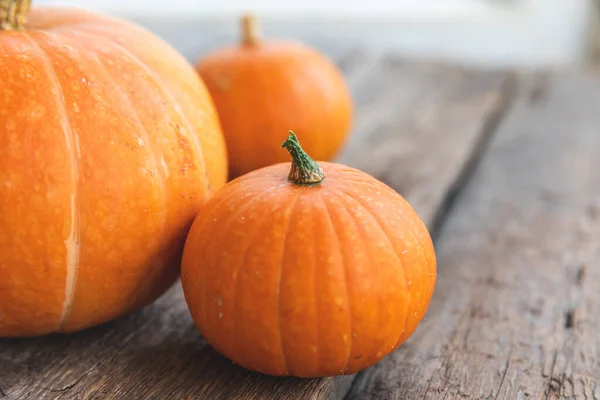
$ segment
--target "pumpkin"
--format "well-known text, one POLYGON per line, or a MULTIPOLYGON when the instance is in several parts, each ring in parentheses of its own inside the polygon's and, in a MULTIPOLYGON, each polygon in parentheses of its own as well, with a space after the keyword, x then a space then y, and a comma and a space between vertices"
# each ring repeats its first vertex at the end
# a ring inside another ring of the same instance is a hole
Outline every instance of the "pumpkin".
POLYGON ((372 365, 402 344, 414 331, 428 309, 436 278, 436 258, 429 232, 407 201, 392 189, 364 172, 339 164, 326 162, 316 163, 301 148, 294 134, 283 143, 292 156, 292 163, 281 163, 259 169, 231 181, 209 200, 193 223, 184 248, 181 277, 186 301, 194 321, 201 333, 217 351, 245 368, 276 376, 319 377, 354 373, 372 365))
POLYGON ((32 8, 28 18, 29 0, 0 1, 0 229, 0 337, 41 335, 53 332, 70 332, 94 326, 143 307, 161 294, 177 279, 185 237, 201 205, 227 181, 227 159, 224 139, 212 100, 191 64, 163 41, 133 24, 100 14, 65 8, 32 8))
POLYGON ((338 154, 349 136, 353 112, 350 94, 342 74, 333 63, 318 51, 300 42, 263 39, 259 37, 256 18, 246 15, 242 20, 242 40, 238 45, 220 48, 200 58, 196 66, 198 72, 203 79, 216 105, 225 137, 230 161, 229 177, 233 178, 259 168, 288 160, 277 146, 285 139, 287 130, 292 125, 296 133, 302 137, 304 147, 316 160, 331 161, 338 154))

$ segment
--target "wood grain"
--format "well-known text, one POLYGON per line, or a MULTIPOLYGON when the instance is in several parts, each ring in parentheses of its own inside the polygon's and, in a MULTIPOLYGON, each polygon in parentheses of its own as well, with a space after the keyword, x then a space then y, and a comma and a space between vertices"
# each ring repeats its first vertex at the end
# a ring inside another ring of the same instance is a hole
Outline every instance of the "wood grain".
POLYGON ((392 356, 359 376, 349 399, 600 399, 600 194, 600 113, 600 77, 560 75, 534 79, 531 90, 521 93, 516 107, 510 112, 496 135, 488 153, 442 229, 437 248, 440 272, 430 312, 411 339, 392 356))
POLYGON ((438 214, 445 212, 446 202, 462 184, 485 147, 515 90, 515 77, 507 73, 479 71, 440 64, 411 62, 394 56, 386 56, 375 59, 368 76, 353 81, 356 105, 360 111, 354 127, 354 134, 338 161, 358 168, 385 182, 406 197, 431 230, 435 230, 438 214))
MULTIPOLYGON (((354 376, 315 380, 280 379, 247 372, 216 354, 202 339, 191 322, 178 284, 154 304, 135 314, 102 326, 72 335, 16 340, 0 340, 0 395, 10 399, 230 399, 320 399, 343 398, 350 386, 354 376)), ((357 105, 357 117, 353 136, 340 159, 347 164, 359 167, 387 182, 407 197, 430 226, 446 202, 448 193, 461 179, 472 155, 478 153, 483 138, 488 135, 487 124, 501 112, 507 102, 509 75, 495 71, 479 72, 457 67, 403 61, 391 56, 373 56, 360 52, 351 52, 340 58, 339 63, 347 78, 357 105)))

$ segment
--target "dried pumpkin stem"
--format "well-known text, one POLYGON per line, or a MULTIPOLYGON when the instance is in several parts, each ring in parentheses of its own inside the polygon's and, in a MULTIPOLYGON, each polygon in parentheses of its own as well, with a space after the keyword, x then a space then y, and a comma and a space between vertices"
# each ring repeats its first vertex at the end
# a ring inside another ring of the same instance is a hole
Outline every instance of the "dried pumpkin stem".
POLYGON ((255 45, 259 38, 259 29, 257 20, 254 15, 246 14, 241 19, 241 29, 242 43, 246 45, 255 45))
POLYGON ((283 142, 281 147, 286 148, 292 157, 292 162, 290 171, 288 176, 288 180, 293 183, 300 185, 304 185, 311 186, 316 185, 323 181, 324 175, 322 168, 303 150, 294 132, 289 131, 289 137, 283 142))
POLYGON ((32 0, 0 0, 0 30, 17 30, 23 28, 27 22, 27 18, 30 8, 32 0))

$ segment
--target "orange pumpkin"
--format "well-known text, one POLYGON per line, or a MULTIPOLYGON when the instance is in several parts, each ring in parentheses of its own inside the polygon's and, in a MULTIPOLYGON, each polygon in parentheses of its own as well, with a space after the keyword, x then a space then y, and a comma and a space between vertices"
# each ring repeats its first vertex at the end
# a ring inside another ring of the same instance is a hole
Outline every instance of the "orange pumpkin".
POLYGON ((428 309, 436 278, 436 258, 428 230, 410 205, 391 188, 363 172, 339 164, 324 162, 317 164, 303 152, 293 133, 283 144, 292 155, 293 163, 281 163, 252 172, 230 182, 209 200, 193 224, 185 244, 182 268, 182 281, 185 297, 193 318, 201 333, 215 349, 241 366, 267 374, 315 377, 354 373, 372 365, 395 349, 411 335, 428 309))
POLYGON ((225 136, 230 160, 229 176, 233 178, 256 169, 287 160, 278 147, 285 138, 285 133, 290 126, 302 137, 305 149, 317 160, 330 161, 336 156, 347 139, 352 122, 352 106, 350 94, 342 75, 333 63, 316 50, 298 42, 260 39, 257 34, 255 18, 247 16, 242 19, 243 35, 240 45, 219 49, 198 60, 197 70, 205 82, 215 102, 225 136))
POLYGON ((225 144, 212 100, 191 65, 171 47, 146 31, 127 22, 82 10, 46 8, 33 8, 26 23, 29 0, 0 1, 0 204, 0 337, 41 335, 51 332, 69 332, 97 325, 144 306, 165 291, 176 280, 185 237, 195 215, 212 193, 226 183, 227 163, 225 144))

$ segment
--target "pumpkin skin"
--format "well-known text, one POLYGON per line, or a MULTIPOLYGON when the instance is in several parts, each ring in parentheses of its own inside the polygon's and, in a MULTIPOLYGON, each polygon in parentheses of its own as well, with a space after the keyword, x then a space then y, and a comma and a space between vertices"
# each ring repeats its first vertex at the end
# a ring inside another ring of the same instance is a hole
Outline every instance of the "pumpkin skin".
POLYGON ((349 135, 353 116, 353 108, 350 93, 341 73, 331 61, 318 51, 299 42, 256 38, 253 18, 247 16, 244 20, 244 38, 239 44, 218 49, 200 58, 196 64, 197 71, 203 79, 216 105, 226 140, 229 157, 229 177, 233 178, 259 168, 288 160, 286 154, 279 149, 279 145, 286 137, 285 133, 291 127, 303 140, 303 148, 317 160, 332 161, 345 143, 349 135))
POLYGON ((427 311, 436 280, 436 259, 432 242, 426 227, 409 204, 391 188, 361 171, 335 163, 320 162, 326 178, 315 186, 299 185, 288 180, 289 161, 257 170, 231 181, 208 201, 194 223, 186 241, 182 266, 182 283, 186 300, 195 323, 202 334, 217 351, 245 368, 276 376, 319 377, 354 373, 374 364, 399 346, 412 334, 427 311))
POLYGON ((186 234, 202 204, 227 181, 227 159, 224 139, 210 95, 190 64, 170 46, 148 32, 130 23, 100 14, 75 9, 39 7, 31 10, 28 24, 22 29, 0 31, 0 234, 0 337, 35 336, 55 332, 71 332, 100 324, 145 306, 165 291, 177 278, 186 234))

